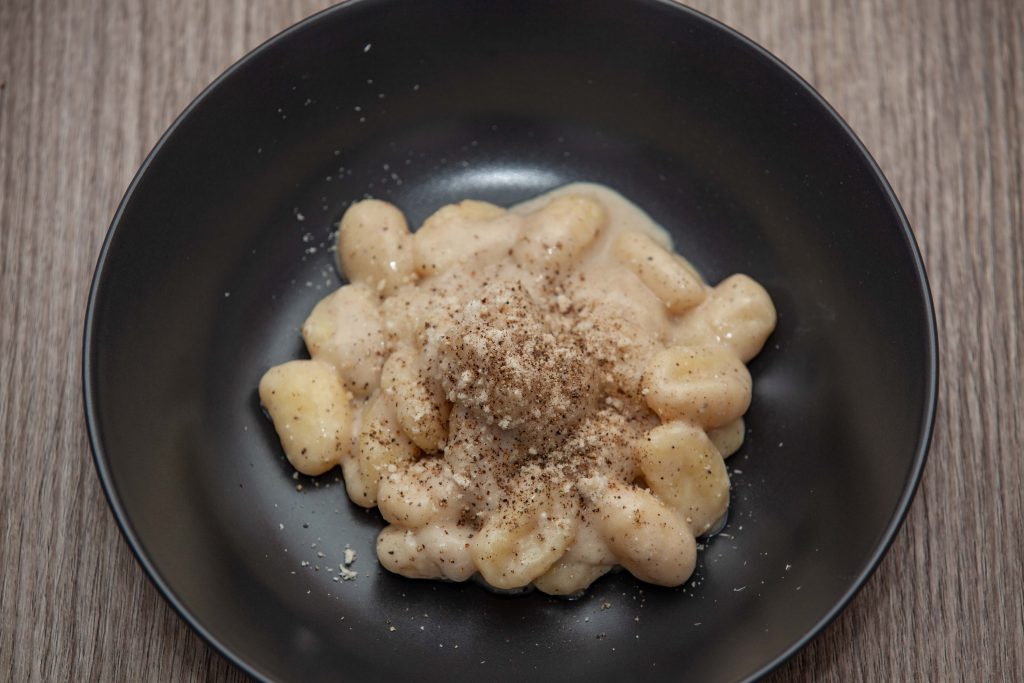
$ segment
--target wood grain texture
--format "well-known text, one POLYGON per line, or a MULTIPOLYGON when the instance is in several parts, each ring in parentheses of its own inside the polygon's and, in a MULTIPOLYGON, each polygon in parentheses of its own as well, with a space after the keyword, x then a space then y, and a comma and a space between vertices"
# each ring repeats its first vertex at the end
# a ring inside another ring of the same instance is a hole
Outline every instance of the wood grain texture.
MULTIPOLYGON (((848 609, 810 646, 770 677, 774 681, 923 680, 1020 681, 1024 675, 1024 422, 1022 325, 1024 299, 1024 3, 1013 0, 790 0, 697 0, 694 4, 766 46, 816 86, 857 131, 888 176, 911 218, 931 276, 940 324, 942 387, 934 444, 920 491, 903 528, 879 570, 848 609)), ((0 455, 0 681, 237 681, 245 678, 195 636, 164 603, 133 560, 113 521, 93 470, 82 416, 80 338, 87 292, 98 249, 115 206, 147 151, 182 108, 218 73, 268 36, 322 7, 322 0, 184 0, 172 3, 140 0, 0 0, 0 455)))

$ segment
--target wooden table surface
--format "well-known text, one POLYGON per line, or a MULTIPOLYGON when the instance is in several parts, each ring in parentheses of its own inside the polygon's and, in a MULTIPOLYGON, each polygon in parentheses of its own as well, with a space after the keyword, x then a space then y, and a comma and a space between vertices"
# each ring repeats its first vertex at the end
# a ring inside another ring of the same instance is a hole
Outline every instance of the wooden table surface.
MULTIPOLYGON (((860 135, 892 183, 913 223, 933 285, 941 338, 941 395, 934 442, 920 491, 890 553, 853 603, 816 641, 775 673, 771 681, 936 680, 1018 681, 1024 679, 1024 425, 1022 320, 1024 316, 1024 3, 1016 0, 702 0, 694 4, 766 46, 814 84, 860 135)), ((0 681, 235 681, 244 678, 184 625, 149 583, 124 542, 104 499, 89 454, 82 410, 80 340, 87 293, 98 249, 117 202, 149 149, 182 108, 217 74, 267 37, 323 6, 323 0, 0 0, 0 524, 0 681)))

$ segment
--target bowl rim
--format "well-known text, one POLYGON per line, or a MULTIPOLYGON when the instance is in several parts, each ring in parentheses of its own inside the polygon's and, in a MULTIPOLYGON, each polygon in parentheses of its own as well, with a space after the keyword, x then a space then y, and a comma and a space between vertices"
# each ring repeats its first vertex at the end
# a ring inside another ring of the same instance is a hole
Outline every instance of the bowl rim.
MULTIPOLYGON (((895 510, 875 549, 837 602, 803 635, 742 680, 755 682, 777 668, 823 633, 867 583, 890 548, 906 517, 921 480, 933 436, 937 409, 939 373, 939 346, 935 307, 924 262, 908 218, 889 182, 864 144, 844 119, 818 91, 791 67, 765 48, 739 31, 704 13, 674 0, 626 0, 632 3, 672 7, 724 34, 786 74, 801 91, 810 96, 853 143, 893 209, 911 258, 927 327, 925 411, 921 422, 911 468, 895 510)), ((270 683, 274 678, 244 659, 222 640, 209 631, 186 607, 149 557, 124 508, 111 474, 101 434, 95 396, 96 388, 93 360, 98 299, 106 274, 106 262, 124 215, 138 185, 152 163, 179 127, 208 97, 223 82, 267 50, 325 17, 374 0, 346 0, 314 13, 276 33, 242 56, 213 80, 179 113, 148 154, 133 177, 117 207, 101 246, 90 286, 84 322, 82 354, 83 402, 90 449, 102 489, 120 530, 133 555, 159 593, 185 623, 209 645, 245 674, 261 682, 270 683)))

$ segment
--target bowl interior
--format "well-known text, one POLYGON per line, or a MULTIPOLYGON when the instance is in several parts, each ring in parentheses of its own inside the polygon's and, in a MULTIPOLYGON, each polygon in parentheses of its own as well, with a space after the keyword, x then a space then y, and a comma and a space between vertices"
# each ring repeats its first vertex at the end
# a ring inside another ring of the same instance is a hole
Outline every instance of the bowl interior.
POLYGON ((928 438, 934 395, 934 334, 927 289, 909 230, 891 192, 857 141, 807 87, 752 44, 696 13, 655 1, 592 2, 354 0, 293 28, 242 61, 197 101, 160 144, 126 197, 99 266, 86 338, 86 397, 98 465, 119 520, 158 584, 198 629, 252 673, 280 680, 447 679, 457 671, 495 679, 611 680, 643 672, 706 682, 751 676, 799 643, 853 591, 885 548, 909 500, 928 438), (381 571, 373 550, 380 517, 349 504, 337 472, 296 481, 258 404, 255 387, 265 368, 304 354, 297 328, 318 299, 339 285, 329 237, 347 203, 369 194, 398 204, 415 225, 440 205, 468 197, 509 204, 576 179, 607 184, 633 200, 673 233, 678 247, 712 281, 744 271, 767 286, 779 310, 779 328, 751 367, 756 385, 745 447, 729 461, 734 486, 729 525, 701 553, 695 578, 678 590, 646 586, 623 574, 603 578, 583 600, 496 596, 477 586, 410 581, 381 571), (357 551, 358 580, 334 582, 346 544, 357 551))

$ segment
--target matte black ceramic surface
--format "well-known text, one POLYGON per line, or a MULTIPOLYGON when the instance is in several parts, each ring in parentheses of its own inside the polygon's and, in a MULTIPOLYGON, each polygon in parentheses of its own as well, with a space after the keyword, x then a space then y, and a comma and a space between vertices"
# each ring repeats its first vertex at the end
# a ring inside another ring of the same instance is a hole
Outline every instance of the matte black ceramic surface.
POLYGON ((98 267, 86 328, 84 393, 97 467, 125 535, 158 586, 189 623, 246 671, 271 680, 629 680, 636 674, 673 680, 728 681, 751 677, 789 655, 845 604, 887 548, 912 496, 930 437, 937 373, 934 323, 924 273, 907 222, 883 177, 854 136, 811 89, 760 48, 699 14, 660 1, 356 0, 301 23, 255 51, 209 88, 171 128, 135 179, 115 218, 98 267), (295 481, 255 397, 258 378, 269 366, 304 354, 297 328, 318 299, 338 285, 328 237, 348 202, 368 194, 395 202, 415 224, 443 203, 470 197, 508 204, 577 179, 608 184, 646 209, 674 234, 678 246, 713 282, 739 270, 766 284, 779 310, 779 328, 751 367, 756 386, 746 445, 730 462, 735 491, 729 526, 702 551, 696 577, 681 589, 653 588, 622 574, 604 578, 580 601, 492 595, 478 586, 409 581, 379 570, 373 549, 380 518, 349 503, 335 473, 295 481), (333 582, 346 543, 358 552, 356 582, 333 582))

